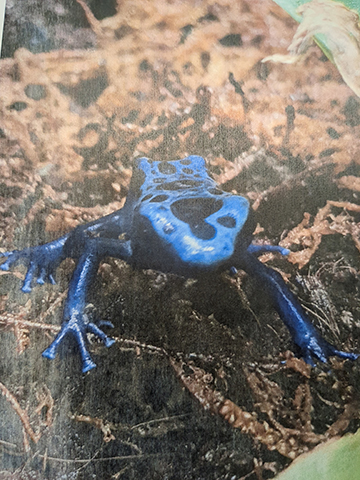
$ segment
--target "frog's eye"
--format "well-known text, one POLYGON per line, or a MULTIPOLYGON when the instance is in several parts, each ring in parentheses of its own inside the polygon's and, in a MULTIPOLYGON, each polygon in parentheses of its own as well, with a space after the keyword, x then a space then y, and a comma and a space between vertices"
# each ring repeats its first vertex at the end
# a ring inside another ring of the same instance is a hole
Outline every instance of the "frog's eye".
POLYGON ((172 203, 170 208, 174 216, 180 220, 188 224, 193 234, 197 237, 204 240, 208 240, 212 238, 216 235, 216 231, 214 227, 204 221, 205 219, 222 208, 223 204, 223 201, 219 199, 207 198, 190 198, 186 199, 181 199, 172 203))
POLYGON ((168 162, 159 162, 158 167, 159 172, 163 174, 168 175, 175 174, 177 171, 176 167, 170 163, 168 162))
POLYGON ((192 163, 190 159, 187 158, 185 159, 180 160, 180 163, 183 165, 190 165, 192 163))

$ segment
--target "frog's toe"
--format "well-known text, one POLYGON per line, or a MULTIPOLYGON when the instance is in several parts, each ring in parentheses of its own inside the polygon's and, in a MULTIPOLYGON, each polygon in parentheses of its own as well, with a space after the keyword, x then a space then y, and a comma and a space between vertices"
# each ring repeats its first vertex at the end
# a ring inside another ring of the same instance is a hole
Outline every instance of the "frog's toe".
POLYGON ((42 356, 45 358, 52 360, 54 360, 56 356, 57 345, 55 345, 52 343, 47 349, 43 351, 42 356))
POLYGON ((330 357, 335 356, 340 357, 338 358, 353 360, 353 361, 357 359, 359 355, 355 353, 344 352, 337 349, 332 345, 324 341, 325 343, 325 347, 323 350, 322 356, 315 355, 324 363, 326 363, 329 359, 330 357))
POLYGON ((112 322, 104 320, 99 320, 97 323, 99 327, 103 327, 114 328, 114 324, 112 322))
POLYGON ((358 359, 359 358, 359 354, 346 352, 341 351, 337 350, 334 350, 334 355, 344 359, 348 359, 354 361, 358 359))
POLYGON ((46 281, 48 281, 49 275, 46 267, 42 267, 36 281, 37 281, 37 283, 41 285, 45 284, 46 281))
POLYGON ((89 355, 88 358, 84 359, 83 358, 82 367, 82 373, 85 373, 95 368, 96 368, 96 363, 92 361, 91 357, 89 355))
POLYGON ((97 325, 93 323, 89 323, 86 328, 88 332, 92 333, 102 340, 106 347, 109 347, 115 343, 115 340, 107 336, 97 325))
POLYGON ((30 293, 32 289, 31 285, 38 269, 38 265, 34 262, 31 262, 28 268, 21 290, 25 293, 30 293))
POLYGON ((46 270, 44 269, 42 269, 39 276, 38 277, 36 281, 38 283, 36 284, 43 285, 45 284, 46 273, 46 270))
POLYGON ((359 356, 359 354, 353 353, 344 352, 337 349, 332 345, 322 338, 313 337, 305 348, 301 349, 302 356, 305 362, 313 366, 315 365, 313 359, 314 357, 318 360, 323 363, 328 363, 330 357, 335 356, 340 358, 352 360, 356 360, 359 356))
POLYGON ((51 360, 55 359, 57 351, 58 348, 61 343, 68 332, 69 330, 69 323, 67 322, 62 325, 62 327, 60 331, 48 348, 42 353, 42 356, 51 360))
POLYGON ((43 285, 46 283, 49 283, 55 286, 56 282, 53 275, 53 270, 46 267, 42 267, 36 281, 38 284, 43 285))
POLYGON ((3 271, 8 271, 13 265, 19 261, 21 257, 20 252, 21 251, 15 250, 13 251, 0 253, 0 258, 3 257, 7 257, 6 261, 0 265, 0 269, 3 271))
POLYGON ((7 271, 9 270, 12 263, 9 258, 6 261, 0 265, 0 269, 3 271, 7 271))

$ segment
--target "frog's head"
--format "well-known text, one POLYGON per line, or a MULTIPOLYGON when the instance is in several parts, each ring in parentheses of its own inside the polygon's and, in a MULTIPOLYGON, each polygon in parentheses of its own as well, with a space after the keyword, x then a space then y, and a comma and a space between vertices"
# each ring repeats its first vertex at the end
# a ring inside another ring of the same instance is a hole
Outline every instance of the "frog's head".
POLYGON ((190 268, 208 269, 230 262, 235 253, 239 248, 239 237, 244 243, 244 250, 248 246, 251 237, 244 239, 242 231, 249 215, 249 202, 243 197, 224 192, 219 189, 215 181, 207 173, 204 158, 197 156, 190 156, 181 160, 161 162, 142 158, 137 160, 133 175, 131 190, 138 198, 134 220, 134 232, 146 245, 156 244, 162 248, 164 253, 190 268))

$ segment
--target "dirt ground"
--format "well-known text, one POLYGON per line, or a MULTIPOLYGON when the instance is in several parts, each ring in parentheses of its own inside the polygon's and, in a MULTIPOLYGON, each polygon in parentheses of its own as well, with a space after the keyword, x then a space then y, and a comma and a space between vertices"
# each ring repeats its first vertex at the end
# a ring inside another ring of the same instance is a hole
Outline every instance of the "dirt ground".
MULTIPOLYGON (((261 259, 281 273, 325 338, 345 351, 360 352, 360 258, 360 165, 359 161, 360 101, 315 44, 301 64, 281 65, 260 62, 268 55, 285 52, 298 26, 271 0, 165 1, 81 1, 8 0, 0 73, 0 251, 35 245, 58 237, 78 225, 121 208, 127 194, 134 158, 143 156, 166 161, 195 153, 206 158, 209 171, 222 189, 247 196, 255 210, 257 226, 254 238, 260 243, 280 244, 292 251, 288 260, 268 253, 261 259)), ((359 363, 333 359, 330 364, 310 367, 297 357, 289 333, 258 286, 241 271, 234 278, 225 273, 195 281, 153 271, 135 271, 123 262, 108 258, 101 266, 89 300, 89 310, 97 318, 113 322, 115 328, 107 331, 117 341, 109 350, 91 338, 90 351, 98 367, 82 376, 77 353, 69 340, 54 362, 40 356, 58 331, 73 263, 66 260, 57 271, 57 284, 37 287, 28 296, 19 290, 25 271, 22 267, 0 274, 0 433, 0 479, 206 479, 251 480, 272 478, 302 453, 337 435, 358 430, 359 363)))

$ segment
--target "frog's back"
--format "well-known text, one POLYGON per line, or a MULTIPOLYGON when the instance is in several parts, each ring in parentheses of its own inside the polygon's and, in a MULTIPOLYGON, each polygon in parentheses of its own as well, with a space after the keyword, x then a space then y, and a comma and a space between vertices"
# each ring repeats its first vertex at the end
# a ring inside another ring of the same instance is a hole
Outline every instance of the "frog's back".
MULTIPOLYGON (((249 203, 245 198, 227 193, 219 189, 215 181, 207 174, 204 158, 197 156, 190 156, 181 160, 161 162, 142 158, 136 161, 128 198, 129 203, 134 209, 130 236, 132 244, 134 263, 140 268, 151 268, 190 276, 204 271, 217 269, 221 266, 230 266, 236 248, 243 228, 249 216, 249 203)), ((250 236, 243 247, 246 249, 250 240, 250 236)))

